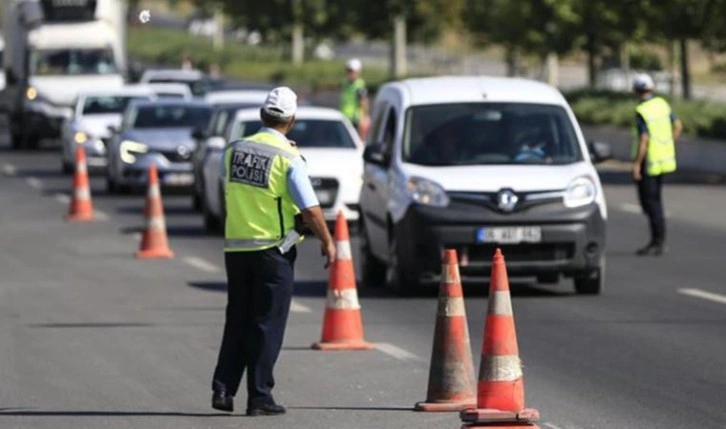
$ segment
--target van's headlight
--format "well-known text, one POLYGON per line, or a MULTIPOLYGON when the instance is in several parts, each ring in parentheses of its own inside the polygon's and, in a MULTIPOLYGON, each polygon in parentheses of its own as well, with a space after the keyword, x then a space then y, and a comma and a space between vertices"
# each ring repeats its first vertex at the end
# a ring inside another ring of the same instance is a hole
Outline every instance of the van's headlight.
POLYGON ((587 177, 581 177, 572 181, 566 189, 564 197, 564 205, 569 208, 574 208, 583 206, 593 203, 596 197, 597 191, 594 181, 587 177))
POLYGON ((147 153, 149 149, 147 145, 133 141, 125 140, 121 142, 119 149, 121 160, 126 163, 131 164, 136 161, 136 155, 141 154, 147 153))
POLYGON ((88 134, 82 131, 79 131, 74 134, 74 139, 75 143, 80 144, 84 144, 87 140, 88 142, 89 138, 88 134))
POLYGON ((406 186, 407 190, 414 201, 420 204, 428 205, 438 207, 446 207, 449 203, 449 198, 445 190, 438 184, 432 181, 423 178, 413 177, 407 181, 406 186))
POLYGON ((26 89, 26 97, 29 101, 33 101, 38 97, 38 93, 37 89, 31 86, 26 89))

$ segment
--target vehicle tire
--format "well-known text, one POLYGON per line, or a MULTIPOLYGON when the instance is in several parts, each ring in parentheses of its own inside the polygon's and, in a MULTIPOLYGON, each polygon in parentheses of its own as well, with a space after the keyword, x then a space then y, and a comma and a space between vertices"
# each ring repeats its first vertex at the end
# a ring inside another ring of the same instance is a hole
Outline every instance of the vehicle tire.
POLYGON ((195 189, 193 196, 192 197, 192 206, 193 210, 197 212, 201 212, 203 210, 202 197, 198 194, 197 194, 195 189))
POLYGON ((108 174, 106 178, 106 189, 108 194, 117 194, 120 192, 118 186, 115 181, 111 178, 110 173, 108 174))
POLYGON ((66 175, 74 173, 74 165, 65 161, 62 161, 62 170, 63 174, 67 174, 66 175))
POLYGON ((389 257, 386 272, 386 286, 400 296, 413 296, 420 291, 420 283, 418 278, 412 276, 401 267, 400 262, 400 254, 398 246, 398 240, 394 231, 392 228, 389 238, 389 257))
POLYGON ((221 222, 209 209, 207 204, 203 204, 202 209, 203 213, 204 225, 206 230, 211 233, 217 233, 221 232, 221 222))
POLYGON ((370 245, 367 233, 365 230, 363 220, 359 219, 359 233, 361 244, 361 256, 362 254, 361 269, 362 284, 364 287, 375 288, 379 288, 386 285, 386 265, 373 255, 370 249, 370 245))
POLYGON ((560 274, 556 272, 554 273, 549 273, 537 275, 537 282, 540 284, 555 284, 559 283, 560 278, 560 274))
POLYGON ((574 284, 576 293, 582 295, 600 295, 604 289, 606 266, 604 257, 599 267, 591 270, 583 274, 574 277, 574 284))

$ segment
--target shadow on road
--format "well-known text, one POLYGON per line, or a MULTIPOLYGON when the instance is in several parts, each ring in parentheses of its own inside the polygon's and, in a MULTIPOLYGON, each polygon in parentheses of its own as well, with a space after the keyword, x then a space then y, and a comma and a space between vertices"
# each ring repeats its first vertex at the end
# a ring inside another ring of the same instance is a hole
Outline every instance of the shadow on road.
MULTIPOLYGON (((198 226, 167 226, 166 231, 168 237, 197 238, 206 238, 215 235, 198 226)), ((144 221, 140 220, 139 225, 119 228, 120 233, 124 235, 129 235, 137 233, 143 233, 145 230, 144 221)))
MULTIPOLYGON (((153 416, 166 417, 214 417, 236 415, 225 413, 197 413, 138 411, 95 411, 73 410, 66 411, 56 410, 51 410, 27 411, 23 409, 0 409, 0 417, 5 416, 33 416, 40 417, 44 416, 67 417, 145 417, 153 416)), ((239 416, 244 414, 235 414, 239 416)))
POLYGON ((287 409, 294 410, 311 410, 334 411, 405 411, 410 412, 415 410, 411 407, 319 407, 309 406, 295 407, 291 406, 287 409))
MULTIPOLYGON (((191 207, 191 204, 187 207, 179 205, 164 205, 164 212, 165 216, 182 215, 200 215, 191 207)), ((144 215, 144 205, 137 205, 135 206, 125 206, 119 207, 115 210, 120 214, 144 215)))
POLYGON ((144 323, 110 323, 99 322, 95 323, 57 323, 35 324, 29 324, 28 327, 33 328, 103 328, 122 328, 145 327, 150 327, 155 326, 154 324, 144 323))

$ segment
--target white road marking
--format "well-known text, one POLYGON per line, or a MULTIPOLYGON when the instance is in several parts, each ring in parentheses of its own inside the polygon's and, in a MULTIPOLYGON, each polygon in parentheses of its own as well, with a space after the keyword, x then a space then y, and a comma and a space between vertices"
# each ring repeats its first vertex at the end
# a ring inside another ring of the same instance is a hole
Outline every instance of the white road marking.
POLYGON ((548 422, 543 423, 543 425, 551 429, 562 429, 560 427, 548 422))
POLYGON ((42 182, 37 178, 33 177, 29 177, 24 181, 31 187, 37 190, 41 189, 43 186, 42 182))
POLYGON ((702 299, 723 304, 726 304, 726 295, 722 295, 697 289, 691 289, 683 288, 678 290, 679 293, 685 295, 702 299))
POLYGON ((220 272, 220 268, 213 264, 201 258, 190 256, 183 259, 185 263, 193 267, 206 272, 213 273, 220 272))
POLYGON ((94 209, 94 215, 95 219, 102 221, 106 221, 109 219, 109 215, 106 213, 100 210, 94 209))
MULTIPOLYGON (((625 203, 620 206, 621 210, 629 213, 638 214, 643 214, 643 212, 641 206, 636 204, 629 203, 625 203)), ((667 210, 663 213, 666 218, 670 218, 671 216, 670 211, 669 213, 667 210)))
POLYGON ((642 210, 640 206, 635 204, 625 203, 620 206, 621 210, 627 212, 631 213, 640 214, 642 213, 642 210))
POLYGON ((7 176, 15 176, 16 172, 16 168, 13 165, 9 164, 4 164, 3 169, 3 173, 7 176))
POLYGON ((60 193, 55 193, 54 197, 59 203, 64 204, 68 204, 72 201, 69 195, 60 193))
POLYGON ((133 240, 138 241, 140 241, 142 238, 143 234, 140 232, 135 232, 131 234, 130 235, 130 236, 133 240))
POLYGON ((387 343, 376 343, 376 348, 386 354, 395 358, 403 361, 416 360, 422 360, 421 358, 414 354, 406 350, 394 345, 387 343))
POLYGON ((312 311, 310 308, 305 305, 300 303, 294 299, 291 302, 290 311, 296 313, 311 313, 312 311))

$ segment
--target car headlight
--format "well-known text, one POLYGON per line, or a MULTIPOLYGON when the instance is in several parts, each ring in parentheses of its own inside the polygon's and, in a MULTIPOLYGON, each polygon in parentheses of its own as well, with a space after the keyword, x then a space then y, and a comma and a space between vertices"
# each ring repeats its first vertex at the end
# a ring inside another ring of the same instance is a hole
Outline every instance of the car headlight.
POLYGON ((26 97, 29 101, 33 101, 37 99, 38 97, 38 93, 37 89, 31 86, 26 89, 26 97))
POLYGON ((127 140, 121 142, 119 149, 121 160, 126 163, 131 164, 136 161, 136 155, 141 154, 147 153, 149 149, 147 145, 138 142, 127 140))
POLYGON ((73 140, 78 144, 83 144, 87 141, 89 140, 89 135, 83 131, 79 131, 74 134, 74 136, 73 140))
POLYGON ((592 179, 585 177, 581 177, 572 181, 568 186, 565 192, 564 199, 564 205, 569 208, 575 208, 590 204, 595 200, 597 192, 596 186, 592 179))
POLYGON ((449 198, 445 190, 438 184, 432 181, 423 178, 413 177, 406 182, 406 187, 409 194, 414 201, 421 204, 438 207, 446 207, 449 203, 449 198))

